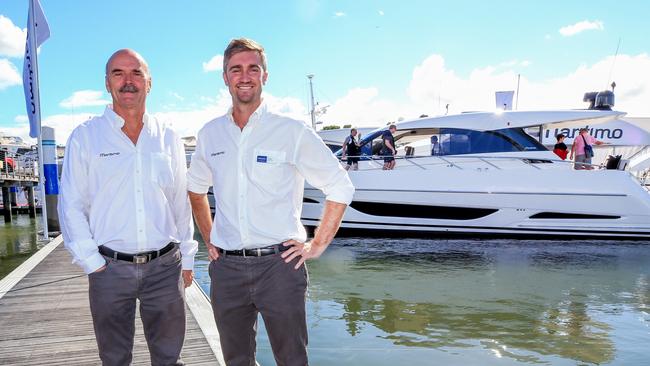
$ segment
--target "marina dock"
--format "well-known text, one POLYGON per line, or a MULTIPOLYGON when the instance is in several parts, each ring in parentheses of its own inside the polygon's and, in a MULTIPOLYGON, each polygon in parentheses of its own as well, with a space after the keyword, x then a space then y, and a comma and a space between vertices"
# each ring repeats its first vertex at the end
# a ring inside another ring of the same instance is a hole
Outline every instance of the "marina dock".
MULTIPOLYGON (((62 244, 63 239, 59 236, 0 281, 0 365, 101 365, 94 334, 88 299, 88 278, 80 268, 71 263, 71 257, 62 244)), ((186 292, 187 312, 187 328, 182 358, 187 365, 225 365, 219 345, 219 340, 208 298, 195 282, 186 292)), ((140 319, 137 315, 135 342, 133 352, 133 365, 150 365, 150 359, 140 319)))

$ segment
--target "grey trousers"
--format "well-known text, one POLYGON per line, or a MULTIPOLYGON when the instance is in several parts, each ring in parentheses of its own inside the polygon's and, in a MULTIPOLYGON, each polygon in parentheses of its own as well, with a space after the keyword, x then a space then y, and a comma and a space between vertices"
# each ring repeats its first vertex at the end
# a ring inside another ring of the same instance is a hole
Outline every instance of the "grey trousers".
POLYGON ((106 257, 107 267, 104 271, 89 274, 89 299, 95 333, 101 359, 104 366, 122 366, 131 364, 135 329, 136 298, 140 300, 140 314, 151 358, 152 365, 183 365, 180 354, 184 341, 186 321, 184 294, 184 287, 181 274, 181 251, 176 247, 168 253, 145 264, 135 264, 106 257))
POLYGON ((587 158, 586 155, 576 155, 575 160, 576 163, 574 167, 575 170, 590 170, 594 168, 589 165, 585 165, 579 163, 590 164, 592 162, 591 158, 587 158))
POLYGON ((306 291, 308 283, 308 274, 304 265, 297 270, 293 269, 297 259, 287 264, 279 254, 257 257, 226 256, 222 254, 219 259, 211 262, 209 268, 211 283, 210 295, 223 353, 227 366, 255 366, 257 319, 260 312, 265 324, 276 362, 280 366, 303 366, 308 365, 307 353, 306 349, 308 340, 305 310, 306 291))

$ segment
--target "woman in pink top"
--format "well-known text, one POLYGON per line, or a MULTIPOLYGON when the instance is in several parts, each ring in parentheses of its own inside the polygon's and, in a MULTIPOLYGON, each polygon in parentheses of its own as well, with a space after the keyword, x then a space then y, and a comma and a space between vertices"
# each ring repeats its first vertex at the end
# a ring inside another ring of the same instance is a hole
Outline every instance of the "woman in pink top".
POLYGON ((593 146, 594 145, 599 145, 604 144, 604 142, 597 140, 589 134, 587 128, 581 128, 578 136, 574 139, 573 144, 571 150, 569 159, 573 159, 575 154, 575 162, 574 169, 581 170, 590 170, 594 168, 591 165, 591 156, 587 156, 585 149, 586 144, 593 146))

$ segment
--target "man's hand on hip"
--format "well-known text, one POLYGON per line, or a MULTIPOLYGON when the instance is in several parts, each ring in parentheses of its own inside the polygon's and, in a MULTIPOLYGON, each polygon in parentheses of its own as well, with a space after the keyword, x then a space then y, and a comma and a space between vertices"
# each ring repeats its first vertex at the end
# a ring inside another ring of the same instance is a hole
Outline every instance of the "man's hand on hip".
POLYGON ((99 268, 93 272, 91 273, 96 273, 101 272, 105 270, 106 270, 107 266, 108 265, 103 265, 103 266, 99 268))
POLYGON ((219 257, 219 253, 216 246, 215 246, 210 243, 206 244, 206 245, 208 252, 208 257, 209 261, 217 260, 219 257))
POLYGON ((283 243, 284 246, 289 246, 291 247, 281 254, 281 257, 285 259, 285 263, 290 263, 295 257, 300 257, 297 263, 294 268, 298 269, 306 260, 320 257, 327 247, 327 245, 320 245, 312 242, 308 242, 304 243, 294 240, 289 240, 283 243))

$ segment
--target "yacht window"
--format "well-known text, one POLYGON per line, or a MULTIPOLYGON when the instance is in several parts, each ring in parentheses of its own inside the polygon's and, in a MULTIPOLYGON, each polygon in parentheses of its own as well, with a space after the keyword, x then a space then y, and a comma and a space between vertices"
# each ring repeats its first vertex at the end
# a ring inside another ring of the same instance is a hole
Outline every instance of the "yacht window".
MULTIPOLYGON (((526 151, 547 151, 546 148, 520 128, 503 129, 491 131, 483 131, 453 128, 422 128, 410 130, 398 130, 395 134, 395 143, 399 155, 405 155, 406 151, 414 151, 414 155, 418 156, 429 155, 432 151, 432 136, 436 136, 439 146, 435 151, 436 155, 454 155, 488 153, 526 151)), ((362 156, 379 155, 383 143, 381 137, 384 129, 370 133, 360 141, 362 156)))

